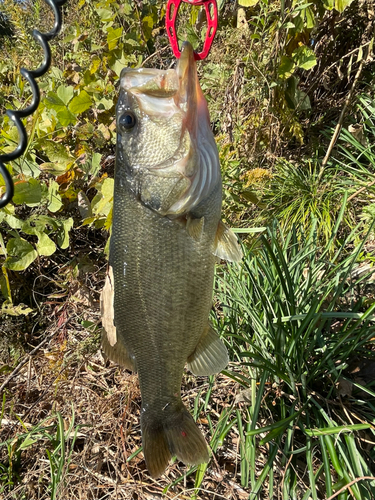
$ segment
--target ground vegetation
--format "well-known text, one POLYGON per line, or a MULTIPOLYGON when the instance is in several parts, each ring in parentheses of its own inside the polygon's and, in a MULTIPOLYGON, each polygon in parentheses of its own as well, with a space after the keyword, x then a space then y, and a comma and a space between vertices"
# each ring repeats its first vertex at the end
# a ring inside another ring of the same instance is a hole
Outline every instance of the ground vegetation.
MULTIPOLYGON (((372 0, 314 0, 310 2, 277 0, 219 0, 219 28, 209 57, 199 65, 200 82, 207 99, 221 162, 223 181, 223 218, 237 233, 245 252, 242 264, 218 264, 211 321, 226 343, 232 360, 226 371, 210 379, 184 375, 184 400, 204 432, 212 453, 211 463, 190 469, 175 461, 158 482, 149 477, 142 456, 139 421, 140 393, 136 376, 105 360, 100 350, 99 296, 104 282, 111 224, 115 141, 115 107, 119 74, 124 66, 168 68, 174 61, 164 26, 165 0, 78 0, 63 7, 64 30, 52 44, 53 66, 40 81, 42 101, 36 113, 24 121, 30 141, 25 156, 7 165, 16 185, 13 203, 0 210, 0 356, 1 411, 0 428, 0 497, 5 500, 44 499, 227 499, 370 500, 375 497, 374 286, 375 144, 374 5, 372 0)), ((0 1, 0 154, 14 150, 18 140, 16 128, 5 114, 6 108, 22 109, 30 101, 30 89, 20 75, 20 67, 35 68, 41 63, 41 52, 29 33, 34 27, 47 32, 53 24, 52 14, 42 0, 0 1)), ((178 36, 200 47, 205 31, 203 9, 182 4, 178 36)))

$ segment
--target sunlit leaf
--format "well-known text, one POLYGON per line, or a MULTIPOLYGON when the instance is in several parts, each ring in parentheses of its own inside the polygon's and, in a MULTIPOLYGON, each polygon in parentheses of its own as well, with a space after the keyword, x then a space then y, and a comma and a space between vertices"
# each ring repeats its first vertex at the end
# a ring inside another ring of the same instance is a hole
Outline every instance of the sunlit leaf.
POLYGON ((8 301, 5 301, 2 305, 0 313, 6 314, 12 316, 18 316, 25 315, 25 316, 34 311, 30 308, 23 304, 21 304, 15 305, 8 301))
POLYGON ((154 24, 154 20, 153 20, 152 16, 147 16, 142 19, 142 29, 143 35, 146 41, 150 39, 151 37, 154 24))
POLYGON ((238 0, 238 4, 244 7, 250 7, 255 6, 258 2, 260 0, 238 0))
POLYGON ((93 153, 92 160, 91 169, 90 174, 94 177, 97 175, 100 169, 100 165, 102 157, 103 156, 99 153, 93 153))
POLYGON ((292 74, 294 69, 294 64, 293 60, 289 58, 290 57, 284 55, 281 58, 280 64, 278 69, 278 73, 280 78, 285 79, 289 78, 292 74))
POLYGON ((112 20, 114 17, 114 13, 111 11, 113 10, 102 8, 97 8, 96 11, 101 20, 101 21, 106 22, 112 20))
POLYGON ((38 240, 37 244, 36 242, 36 247, 37 251, 40 256, 49 256, 53 254, 56 250, 56 246, 55 244, 49 237, 46 233, 42 232, 37 232, 38 240))
POLYGON ((59 221, 59 226, 57 230, 57 242, 60 248, 62 249, 66 249, 69 245, 69 232, 73 226, 74 223, 72 218, 68 218, 68 219, 59 221))
POLYGON ((345 9, 347 7, 354 1, 352 0, 335 0, 334 5, 334 7, 338 12, 342 13, 345 9))
POLYGON ((100 66, 101 62, 101 60, 99 57, 95 56, 92 60, 91 65, 89 70, 91 74, 94 74, 100 66))
POLYGON ((313 67, 317 64, 316 58, 313 50, 306 46, 302 46, 298 48, 293 52, 293 59, 296 65, 301 68, 307 70, 311 69, 313 67))
POLYGON ((121 38, 123 30, 123 28, 122 27, 115 29, 111 27, 106 31, 108 31, 107 38, 108 48, 110 51, 116 48, 118 43, 121 38))
POLYGON ((56 212, 62 207, 62 203, 60 194, 58 192, 59 188, 59 184, 55 181, 51 181, 48 188, 48 203, 47 207, 50 212, 56 212))
POLYGON ((57 111, 61 111, 62 110, 66 107, 65 104, 61 98, 55 93, 51 91, 47 93, 47 97, 45 98, 44 103, 48 108, 53 109, 57 111))
POLYGON ((13 198, 13 202, 17 204, 21 204, 25 203, 29 206, 34 206, 38 204, 41 200, 42 194, 40 182, 36 179, 31 178, 27 181, 16 181, 14 184, 15 193, 13 198))
POLYGON ((65 105, 67 105, 73 97, 74 93, 74 91, 73 86, 67 86, 61 85, 57 90, 57 95, 65 105))
POLYGON ((62 126, 66 126, 77 123, 77 119, 76 117, 69 109, 65 107, 65 108, 57 113, 57 117, 59 121, 62 126))
POLYGON ((38 256, 38 254, 32 245, 27 241, 19 237, 9 239, 6 247, 8 256, 4 263, 4 266, 9 269, 15 271, 21 271, 26 269, 38 256))
POLYGON ((59 143, 55 141, 47 140, 43 140, 43 148, 45 152, 48 156, 50 162, 54 162, 58 163, 67 167, 74 159, 69 153, 64 145, 59 143))
POLYGON ((88 109, 92 106, 92 102, 91 98, 88 93, 84 90, 82 90, 79 95, 73 98, 69 105, 69 109, 72 113, 77 114, 78 114, 82 113, 88 109))
POLYGON ((46 162, 39 165, 41 170, 45 172, 49 173, 53 175, 58 175, 56 176, 63 174, 66 170, 67 166, 66 166, 62 164, 50 162, 46 162))

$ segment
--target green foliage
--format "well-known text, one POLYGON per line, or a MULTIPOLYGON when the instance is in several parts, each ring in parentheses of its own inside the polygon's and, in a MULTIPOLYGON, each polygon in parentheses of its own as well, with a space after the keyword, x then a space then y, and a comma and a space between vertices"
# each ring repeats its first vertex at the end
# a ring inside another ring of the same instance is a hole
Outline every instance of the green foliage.
MULTIPOLYGON (((77 7, 69 9, 70 15, 66 23, 64 46, 60 67, 54 66, 40 84, 43 91, 40 105, 36 113, 24 122, 30 139, 26 155, 8 166, 15 183, 15 194, 12 205, 0 210, 0 225, 5 234, 1 249, 3 276, 1 290, 5 300, 3 312, 10 313, 12 300, 10 271, 22 272, 42 257, 51 257, 56 251, 67 249, 74 221, 81 222, 78 212, 70 214, 72 205, 77 207, 79 193, 85 196, 84 190, 96 187, 97 193, 92 200, 91 219, 86 213, 84 224, 95 222, 96 227, 110 228, 113 181, 105 175, 98 177, 103 157, 112 153, 115 140, 114 106, 117 97, 115 86, 122 68, 131 64, 140 64, 144 55, 148 55, 154 44, 153 32, 162 22, 162 2, 145 2, 142 10, 133 2, 126 2, 120 5, 113 1, 92 2, 82 0, 77 7), (139 22, 143 28, 139 32, 139 22)), ((0 91, 14 107, 22 107, 29 96, 29 91, 13 66, 11 71, 7 61, 0 68, 0 91)), ((4 4, 14 25, 14 37, 19 41, 28 37, 24 24, 30 17, 35 17, 37 6, 31 2, 13 9, 9 0, 4 4)), ((0 153, 13 151, 18 141, 17 129, 3 114, 0 118, 0 153)), ((6 49, 11 55, 10 62, 21 55, 12 40, 6 40, 6 49)), ((27 66, 35 67, 39 65, 39 55, 33 44, 27 66)), ((0 177, 0 195, 5 182, 0 177)), ((5 101, 0 101, 0 111, 5 111, 1 108, 5 101)))
MULTIPOLYGON (((350 392, 350 413, 358 424, 354 424, 339 404, 331 411, 332 404, 346 380, 353 387, 348 377, 347 367, 355 356, 369 356, 373 361, 374 316, 375 304, 371 296, 368 300, 356 292, 372 272, 355 273, 357 259, 363 248, 364 240, 346 256, 347 246, 355 240, 355 231, 344 241, 333 257, 329 258, 329 243, 323 249, 319 246, 313 223, 313 229, 300 240, 296 228, 284 233, 277 224, 271 228, 245 252, 244 262, 239 266, 223 267, 217 274, 216 294, 221 306, 216 315, 217 327, 224 332, 233 355, 248 372, 226 372, 242 385, 249 403, 248 410, 235 417, 241 438, 242 454, 241 471, 242 485, 249 488, 256 499, 257 492, 272 487, 272 467, 282 468, 283 482, 283 498, 324 498, 318 492, 327 492, 327 496, 362 476, 371 476, 371 458, 362 448, 360 430, 373 428, 373 392, 365 388, 367 396, 363 399, 350 392), (268 460, 262 474, 256 476, 255 450, 266 446, 268 460), (316 468, 316 459, 322 464, 316 468)), ((375 483, 369 482, 355 485, 353 492, 355 498, 372 499, 375 492, 375 483)), ((343 205, 330 238, 335 239, 344 213, 343 205)), ((346 491, 342 498, 350 498, 346 491)), ((269 489, 269 499, 274 496, 269 489)))
MULTIPOLYGON (((81 426, 75 426, 75 419, 74 408, 72 408, 72 414, 68 428, 65 431, 64 424, 64 420, 61 414, 57 412, 55 417, 58 422, 51 424, 51 416, 32 427, 27 427, 18 415, 14 415, 18 422, 25 432, 18 433, 17 438, 5 441, 0 444, 0 448, 7 448, 7 461, 0 464, 0 492, 4 494, 12 490, 20 479, 21 460, 23 454, 32 451, 33 447, 40 444, 43 446, 50 465, 50 480, 48 485, 49 497, 52 500, 59 498, 58 493, 63 490, 65 477, 68 469, 77 435, 81 426)), ((4 414, 5 398, 4 393, 1 418, 4 414)), ((22 499, 27 497, 22 496, 22 499)))
MULTIPOLYGON (((199 65, 201 85, 208 101, 222 165, 225 220, 247 232, 267 232, 259 239, 251 240, 242 266, 219 267, 216 284, 219 306, 215 319, 237 363, 226 374, 242 387, 242 402, 232 401, 214 418, 209 415, 213 378, 197 396, 193 414, 207 413, 210 446, 214 454, 220 451, 233 430, 238 437, 240 482, 254 500, 262 493, 268 498, 326 498, 344 487, 339 499, 349 498, 349 482, 371 474, 371 457, 362 447, 362 431, 373 433, 373 390, 351 382, 353 393, 339 405, 340 385, 349 377, 347 367, 354 355, 373 357, 373 296, 364 292, 372 268, 361 274, 357 262, 374 258, 365 247, 364 231, 372 231, 375 206, 373 179, 375 115, 373 77, 367 72, 367 87, 361 86, 359 101, 352 100, 337 147, 324 169, 321 162, 359 63, 372 51, 365 5, 340 0, 282 3, 265 0, 241 0, 242 19, 233 1, 220 0, 220 25, 210 57, 199 65), (362 127, 362 135, 351 133, 349 125, 362 127), (249 224, 262 224, 260 229, 248 230, 249 224), (282 481, 275 480, 278 469, 284 473, 282 481), (277 216, 280 224, 265 228, 277 216), (366 396, 354 394, 359 385, 366 396)), ((38 111, 24 122, 30 139, 26 155, 8 166, 15 182, 14 203, 0 211, 0 288, 3 301, 0 315, 29 324, 35 315, 31 303, 23 304, 18 295, 23 285, 45 277, 56 287, 48 292, 59 313, 68 303, 71 282, 82 272, 94 277, 92 262, 77 255, 81 230, 92 226, 92 236, 110 230, 112 219, 113 181, 111 177, 116 136, 114 116, 119 75, 123 67, 147 65, 167 68, 173 61, 164 29, 165 1, 82 0, 68 4, 64 14, 65 27, 62 43, 52 44, 54 65, 40 83, 42 98, 38 111), (51 266, 63 268, 56 278, 51 266)), ((5 55, 0 62, 0 153, 12 151, 18 142, 17 130, 4 114, 5 107, 23 108, 30 100, 30 90, 19 74, 19 67, 35 68, 40 64, 41 52, 28 33, 39 17, 39 29, 50 30, 51 14, 37 2, 2 1, 2 8, 11 21, 8 30, 15 38, 0 37, 1 48, 5 55)), ((45 446, 51 474, 48 483, 48 497, 57 498, 69 464, 73 426, 65 432, 61 415, 56 414, 57 424, 41 423, 18 436, 15 441, 1 443, 9 458, 0 467, 5 492, 11 491, 22 478, 22 455, 37 446, 45 446)), ((200 8, 182 5, 178 35, 200 47, 205 30, 200 8)), ((198 497, 208 471, 205 465, 191 468, 186 477, 195 474, 193 499, 198 497)), ((359 482, 350 486, 354 498, 374 498, 374 483, 359 482)), ((128 463, 140 452, 139 448, 127 458, 128 463)), ((44 302, 37 306, 43 317, 44 302)), ((186 480, 181 476, 169 485, 186 480)), ((0 194, 5 185, 0 177, 0 194)))

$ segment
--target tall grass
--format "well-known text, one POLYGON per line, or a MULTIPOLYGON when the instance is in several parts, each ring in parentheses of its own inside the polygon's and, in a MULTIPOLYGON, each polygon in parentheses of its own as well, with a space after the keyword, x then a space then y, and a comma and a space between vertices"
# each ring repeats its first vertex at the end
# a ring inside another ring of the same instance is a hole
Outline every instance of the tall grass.
POLYGON ((241 441, 241 482, 243 487, 249 488, 251 500, 257 498, 261 491, 269 498, 319 499, 328 498, 342 489, 337 499, 373 499, 375 495, 375 479, 361 480, 374 475, 372 460, 363 443, 373 432, 375 422, 374 405, 375 392, 368 386, 358 393, 345 370, 354 358, 375 360, 373 345, 375 334, 375 303, 358 293, 359 287, 367 281, 370 272, 361 274, 357 268, 359 256, 363 250, 365 239, 355 247, 356 229, 341 243, 332 256, 330 250, 333 240, 337 241, 337 234, 345 212, 344 202, 330 238, 324 248, 319 247, 316 231, 316 220, 312 222, 310 232, 306 235, 295 227, 286 232, 276 223, 247 250, 242 265, 221 268, 216 277, 216 294, 221 305, 216 315, 217 328, 223 332, 234 360, 240 361, 241 371, 227 371, 227 375, 237 380, 247 393, 250 401, 247 410, 233 412, 231 417, 238 430, 241 441), (265 455, 263 471, 259 474, 255 462, 259 449, 265 455), (341 389, 346 381, 351 389, 347 396, 341 389))

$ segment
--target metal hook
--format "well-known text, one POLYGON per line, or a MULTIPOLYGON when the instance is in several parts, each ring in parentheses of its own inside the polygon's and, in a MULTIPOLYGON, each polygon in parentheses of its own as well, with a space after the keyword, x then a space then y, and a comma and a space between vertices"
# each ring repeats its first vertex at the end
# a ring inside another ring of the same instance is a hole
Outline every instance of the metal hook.
POLYGON ((27 135, 26 130, 21 120, 35 112, 40 103, 40 93, 38 85, 35 79, 45 74, 49 69, 51 62, 51 52, 48 42, 60 33, 62 25, 62 17, 60 8, 68 0, 44 0, 53 11, 55 20, 53 29, 47 33, 41 33, 37 30, 33 30, 32 34, 34 38, 42 47, 44 54, 44 60, 40 67, 35 70, 28 70, 23 67, 20 71, 21 75, 27 80, 31 88, 33 97, 30 105, 22 110, 7 110, 6 114, 15 124, 17 128, 19 136, 19 142, 15 150, 8 154, 0 155, 0 174, 3 178, 5 183, 5 192, 0 199, 0 208, 2 208, 10 202, 14 194, 14 186, 13 181, 4 163, 12 161, 20 157, 25 151, 27 147, 27 135))

